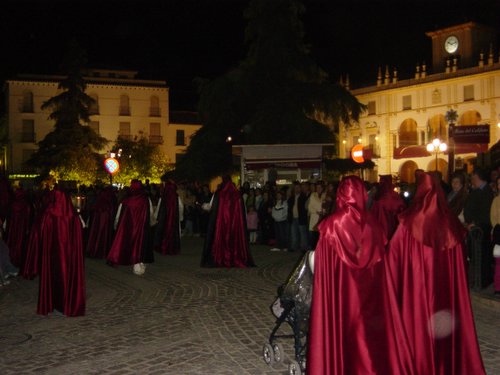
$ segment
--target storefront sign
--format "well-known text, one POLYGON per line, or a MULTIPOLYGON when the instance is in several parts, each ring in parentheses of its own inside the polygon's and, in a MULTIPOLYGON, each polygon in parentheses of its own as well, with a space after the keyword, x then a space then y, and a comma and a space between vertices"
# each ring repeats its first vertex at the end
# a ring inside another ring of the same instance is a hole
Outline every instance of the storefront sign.
POLYGON ((473 143, 482 144, 488 144, 490 140, 490 125, 463 125, 461 126, 450 126, 450 136, 453 137, 455 144, 473 143))

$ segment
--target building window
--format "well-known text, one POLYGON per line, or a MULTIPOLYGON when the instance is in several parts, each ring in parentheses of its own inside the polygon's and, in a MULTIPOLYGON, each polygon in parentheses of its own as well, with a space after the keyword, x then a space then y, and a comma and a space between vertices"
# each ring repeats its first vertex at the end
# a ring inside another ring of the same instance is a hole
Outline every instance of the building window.
POLYGON ((163 143, 163 139, 161 135, 161 132, 160 123, 150 123, 150 125, 149 140, 150 144, 161 144, 163 143))
POLYGON ((474 100, 474 85, 468 85, 464 86, 464 101, 469 101, 474 100))
POLYGON ((26 162, 31 159, 32 155, 36 152, 35 151, 34 149, 23 149, 22 154, 22 171, 25 172, 30 172, 34 171, 34 168, 33 168, 26 166, 26 162))
POLYGON ((399 128, 399 147, 403 147, 415 145, 419 145, 418 144, 419 137, 417 129, 417 123, 412 119, 407 119, 403 121, 399 128))
POLYGON ((152 96, 150 100, 150 116, 153 117, 158 117, 162 114, 160 113, 159 98, 156 96, 152 96))
POLYGON ((29 119, 26 119, 22 120, 22 125, 21 142, 35 142, 34 121, 35 120, 29 119))
POLYGON ((376 113, 376 102, 374 101, 369 101, 367 106, 368 114, 369 115, 375 115, 376 113))
POLYGON ((411 95, 405 95, 407 96, 403 96, 403 110, 411 110, 412 108, 412 100, 411 95))
POLYGON ((129 97, 126 95, 121 95, 120 98, 120 102, 119 115, 122 116, 130 116, 130 110, 129 101, 129 97))
POLYGON ((96 134, 100 134, 99 123, 99 121, 90 121, 89 126, 96 134))
POLYGON ((131 140, 131 129, 130 122, 120 122, 119 127, 119 132, 118 137, 122 139, 131 140))
POLYGON ((99 107, 98 96, 95 94, 91 94, 90 96, 93 100, 89 105, 88 111, 89 109, 89 115, 98 115, 99 113, 99 107))
POLYGON ((369 148, 370 148, 372 152, 372 156, 375 158, 379 157, 378 139, 378 135, 376 134, 370 134, 369 137, 369 148))
POLYGON ((185 144, 185 134, 184 130, 176 130, 176 146, 184 146, 185 144))
POLYGON ((34 111, 33 98, 33 93, 30 91, 25 91, 23 94, 22 102, 20 110, 24 113, 33 113, 34 111))

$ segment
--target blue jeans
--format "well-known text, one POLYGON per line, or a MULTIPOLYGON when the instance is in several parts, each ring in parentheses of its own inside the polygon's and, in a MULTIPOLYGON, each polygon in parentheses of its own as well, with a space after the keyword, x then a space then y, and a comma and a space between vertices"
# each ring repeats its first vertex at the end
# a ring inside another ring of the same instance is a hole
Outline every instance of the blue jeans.
POLYGON ((278 222, 275 221, 275 231, 276 243, 277 241, 276 247, 283 249, 287 248, 288 238, 288 223, 285 219, 284 221, 278 222))
POLYGON ((299 224, 299 220, 295 217, 290 224, 290 250, 300 250, 304 251, 309 249, 308 230, 307 225, 303 225, 299 224))

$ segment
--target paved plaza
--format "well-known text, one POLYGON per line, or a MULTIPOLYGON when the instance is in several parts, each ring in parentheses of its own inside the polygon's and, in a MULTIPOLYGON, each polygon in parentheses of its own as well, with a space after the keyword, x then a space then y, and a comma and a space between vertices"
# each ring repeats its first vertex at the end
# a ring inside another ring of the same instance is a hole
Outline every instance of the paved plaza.
MULTIPOLYGON (((257 267, 248 269, 200 269, 199 264, 203 240, 199 238, 183 238, 182 253, 177 256, 162 256, 157 254, 155 263, 149 266, 144 276, 133 276, 130 266, 114 268, 106 265, 103 260, 86 259, 87 306, 86 317, 68 318, 55 313, 45 317, 36 314, 38 280, 30 281, 17 277, 7 286, 0 288, 0 374, 229 374, 287 374, 286 363, 268 367, 262 359, 261 350, 276 322, 269 308, 276 296, 276 288, 284 282, 300 255, 296 253, 272 252, 265 246, 251 246, 257 267)), ((473 294, 473 303, 481 348, 488 375, 500 374, 500 302, 473 294)), ((283 342, 290 357, 293 353, 292 340, 283 342)))

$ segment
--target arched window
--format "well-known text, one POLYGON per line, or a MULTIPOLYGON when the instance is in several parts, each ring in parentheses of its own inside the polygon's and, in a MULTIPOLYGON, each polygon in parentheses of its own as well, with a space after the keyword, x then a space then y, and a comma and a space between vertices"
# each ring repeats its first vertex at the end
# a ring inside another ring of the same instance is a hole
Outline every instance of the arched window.
POLYGON ((447 123, 445 119, 444 115, 440 114, 436 115, 429 119, 427 128, 429 141, 433 139, 438 138, 442 141, 448 142, 448 136, 447 123))
POLYGON ((33 113, 34 111, 33 98, 33 93, 30 91, 25 91, 23 94, 21 109, 21 112, 28 113, 33 113))
POLYGON ((120 102, 119 115, 124 116, 130 116, 130 112, 129 99, 128 95, 121 95, 120 98, 120 102))
POLYGON ((410 184, 415 182, 415 170, 418 169, 418 165, 413 161, 410 160, 405 162, 401 165, 399 174, 400 176, 400 180, 401 182, 405 182, 410 184))
POLYGON ((458 120, 458 126, 463 125, 476 125, 481 122, 482 118, 479 112, 474 110, 468 110, 470 111, 466 111, 461 115, 460 116, 458 120))
POLYGON ((160 116, 160 112, 159 99, 157 96, 151 96, 150 101, 150 116, 153 117, 158 117, 160 116))
POLYGON ((96 94, 91 94, 89 95, 93 100, 93 101, 89 106, 89 114, 91 115, 95 115, 99 114, 99 108, 98 95, 96 94))
POLYGON ((414 119, 405 119, 401 124, 399 128, 399 146, 401 147, 413 145, 418 145, 418 141, 417 124, 414 119))

